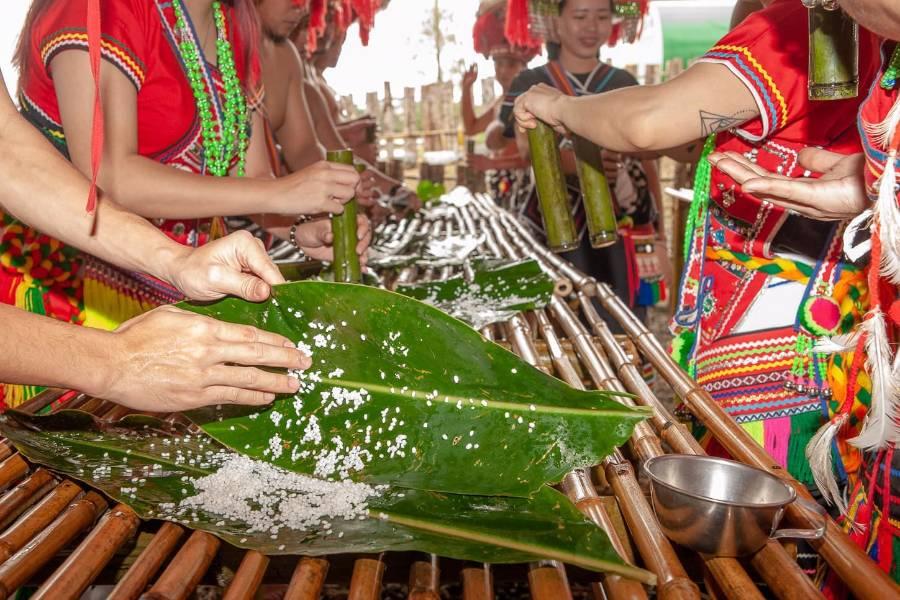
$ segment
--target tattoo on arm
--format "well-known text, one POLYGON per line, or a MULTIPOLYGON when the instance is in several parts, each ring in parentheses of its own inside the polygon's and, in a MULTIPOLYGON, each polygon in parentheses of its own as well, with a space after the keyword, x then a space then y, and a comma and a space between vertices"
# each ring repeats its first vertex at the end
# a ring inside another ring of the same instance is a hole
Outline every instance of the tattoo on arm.
POLYGON ((700 110, 701 133, 704 138, 712 134, 731 129, 745 122, 754 116, 754 111, 750 110, 742 110, 730 115, 722 115, 702 110, 700 110))

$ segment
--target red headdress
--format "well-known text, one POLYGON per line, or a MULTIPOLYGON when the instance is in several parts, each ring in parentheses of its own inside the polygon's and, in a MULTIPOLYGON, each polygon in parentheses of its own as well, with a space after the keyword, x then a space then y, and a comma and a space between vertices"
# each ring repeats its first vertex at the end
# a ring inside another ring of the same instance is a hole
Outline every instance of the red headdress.
POLYGON ((483 2, 479 10, 479 15, 473 30, 474 48, 477 52, 487 57, 492 57, 505 55, 517 58, 527 63, 541 52, 541 40, 532 36, 526 30, 527 38, 526 42, 511 43, 505 30, 505 16, 506 2, 502 0, 493 0, 488 2, 483 2))
MULTIPOLYGON (((557 41, 553 22, 559 15, 559 6, 562 0, 509 0, 506 24, 506 37, 514 44, 525 45, 536 37, 551 42, 557 41)), ((622 40, 630 43, 636 41, 640 36, 644 17, 649 9, 649 0, 611 0, 614 22, 613 29, 607 44, 611 46, 622 40)))

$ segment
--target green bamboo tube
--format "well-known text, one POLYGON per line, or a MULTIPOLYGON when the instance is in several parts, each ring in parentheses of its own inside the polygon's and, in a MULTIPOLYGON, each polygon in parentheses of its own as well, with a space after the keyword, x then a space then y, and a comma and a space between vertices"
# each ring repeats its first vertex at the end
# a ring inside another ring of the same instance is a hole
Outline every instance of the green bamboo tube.
MULTIPOLYGON (((356 249, 358 243, 357 220, 357 203, 355 198, 344 205, 344 213, 332 216, 332 229, 334 237, 333 249, 334 253, 334 260, 333 265, 336 282, 352 283, 361 283, 361 271, 359 259, 356 249)), ((354 159, 352 150, 327 151, 327 160, 331 162, 354 166, 354 159)))
POLYGON ((858 25, 840 10, 827 10, 820 5, 809 9, 809 78, 808 91, 810 100, 838 100, 854 98, 858 95, 859 80, 858 69, 858 25))
POLYGON ((549 249, 554 252, 565 252, 576 248, 579 243, 572 216, 564 176, 562 170, 560 153, 555 132, 546 123, 538 122, 537 127, 529 131, 528 135, 532 164, 535 176, 535 182, 549 249))
POLYGON ((591 244, 595 248, 601 248, 613 245, 617 240, 617 223, 608 181, 602 167, 601 151, 598 146, 579 136, 575 138, 575 149, 577 166, 584 206, 587 225, 591 244))

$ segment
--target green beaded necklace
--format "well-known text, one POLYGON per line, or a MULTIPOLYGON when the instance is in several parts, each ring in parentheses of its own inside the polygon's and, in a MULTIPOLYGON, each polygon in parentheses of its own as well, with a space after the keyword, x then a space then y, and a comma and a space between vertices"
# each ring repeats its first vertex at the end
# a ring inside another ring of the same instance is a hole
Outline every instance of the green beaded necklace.
POLYGON ((218 125, 212 111, 214 84, 210 78, 208 86, 204 78, 204 59, 202 51, 191 35, 182 0, 176 0, 173 4, 176 21, 176 30, 181 33, 179 48, 193 93, 201 125, 205 170, 214 176, 227 177, 233 158, 237 157, 237 176, 242 177, 245 173, 246 155, 249 144, 249 113, 247 104, 235 66, 232 46, 226 35, 226 25, 224 12, 218 0, 212 3, 216 32, 217 63, 225 90, 221 121, 218 125))
POLYGON ((881 87, 886 90, 892 90, 896 85, 898 77, 900 74, 900 43, 895 48, 887 68, 880 82, 881 87))

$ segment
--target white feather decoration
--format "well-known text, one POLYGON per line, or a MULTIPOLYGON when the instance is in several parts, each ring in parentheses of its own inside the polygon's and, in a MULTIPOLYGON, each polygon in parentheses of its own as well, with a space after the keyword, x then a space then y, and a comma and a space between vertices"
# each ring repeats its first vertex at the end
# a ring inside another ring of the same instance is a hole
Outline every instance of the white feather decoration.
POLYGON ((869 230, 871 227, 871 221, 873 213, 872 209, 866 209, 865 211, 850 221, 843 234, 843 249, 845 254, 851 262, 857 263, 860 259, 871 251, 871 239, 866 239, 864 242, 854 245, 859 230, 864 229, 869 230))
POLYGON ((858 331, 851 333, 820 338, 816 341, 810 353, 823 354, 829 355, 846 353, 855 350, 860 335, 858 331))
POLYGON ((886 165, 879 184, 879 196, 875 207, 875 211, 882 248, 880 270, 880 275, 896 285, 900 285, 900 208, 897 203, 896 176, 895 163, 897 153, 891 152, 887 158, 886 165))
POLYGON ((864 130, 880 148, 885 148, 889 145, 894 134, 900 124, 900 100, 893 105, 893 106, 884 120, 878 123, 864 123, 864 130))
POLYGON ((836 436, 850 417, 846 414, 841 414, 819 429, 806 448, 805 454, 809 462, 815 483, 826 502, 836 506, 842 515, 847 514, 847 504, 834 473, 832 445, 836 436))
POLYGON ((866 340, 867 366, 873 386, 871 404, 860 435, 850 441, 854 446, 867 451, 881 449, 888 443, 897 439, 898 426, 896 420, 899 408, 896 388, 893 381, 891 353, 888 339, 884 314, 879 307, 875 307, 869 313, 861 327, 867 336, 866 340))

